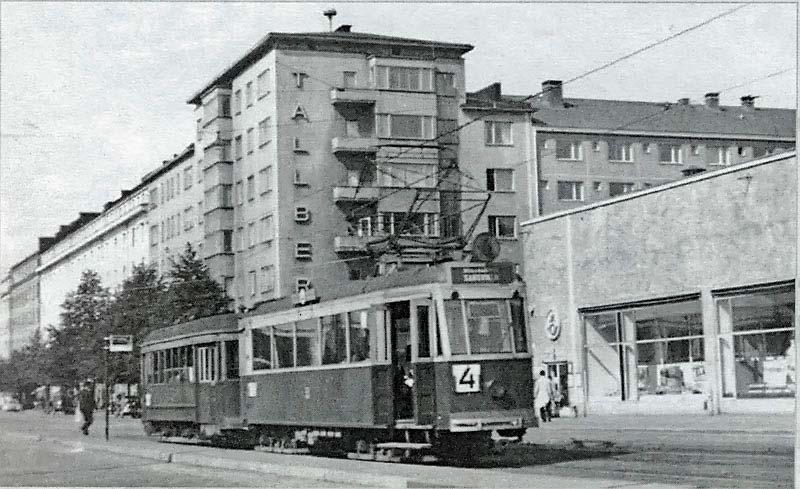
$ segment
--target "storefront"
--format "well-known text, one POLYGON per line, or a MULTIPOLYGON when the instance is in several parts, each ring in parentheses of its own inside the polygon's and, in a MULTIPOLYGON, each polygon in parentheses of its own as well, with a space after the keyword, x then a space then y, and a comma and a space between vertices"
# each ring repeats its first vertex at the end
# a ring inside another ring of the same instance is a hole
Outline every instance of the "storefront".
POLYGON ((795 309, 796 197, 795 154, 791 153, 696 176, 679 182, 524 223, 526 273, 536 366, 565 372, 569 404, 582 413, 792 412, 796 387, 794 333, 795 309))

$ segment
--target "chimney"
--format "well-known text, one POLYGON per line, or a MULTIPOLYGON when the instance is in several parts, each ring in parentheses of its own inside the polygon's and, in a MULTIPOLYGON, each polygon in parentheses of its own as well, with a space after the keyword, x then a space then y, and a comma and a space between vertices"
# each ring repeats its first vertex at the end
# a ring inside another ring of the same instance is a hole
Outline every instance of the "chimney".
POLYGON ((715 110, 719 109, 719 92, 710 92, 705 94, 705 104, 708 108, 715 109, 715 110))
POLYGON ((350 33, 351 31, 352 25, 342 24, 344 25, 340 25, 335 31, 336 32, 350 33))
POLYGON ((562 108, 564 105, 563 101, 562 84, 562 80, 547 80, 542 83, 542 90, 541 99, 547 107, 554 108, 562 108))
POLYGON ((678 99, 678 104, 684 106, 688 106, 690 101, 690 99, 688 98, 682 98, 678 99))
POLYGON ((487 99, 493 101, 499 101, 501 98, 501 82, 496 82, 482 89, 477 91, 474 95, 479 98, 483 99, 487 99))
POLYGON ((746 110, 750 111, 755 110, 755 100, 758 96, 747 95, 740 98, 741 106, 746 110))

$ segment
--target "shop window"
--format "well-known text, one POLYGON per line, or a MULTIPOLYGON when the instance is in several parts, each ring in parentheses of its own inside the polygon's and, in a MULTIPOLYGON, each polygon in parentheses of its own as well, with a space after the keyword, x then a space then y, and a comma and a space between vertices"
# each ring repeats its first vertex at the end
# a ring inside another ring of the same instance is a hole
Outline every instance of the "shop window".
POLYGON ((588 315, 584 317, 585 327, 586 365, 588 394, 589 398, 609 398, 624 399, 622 378, 625 372, 622 354, 623 348, 617 313, 603 313, 605 314, 588 315))

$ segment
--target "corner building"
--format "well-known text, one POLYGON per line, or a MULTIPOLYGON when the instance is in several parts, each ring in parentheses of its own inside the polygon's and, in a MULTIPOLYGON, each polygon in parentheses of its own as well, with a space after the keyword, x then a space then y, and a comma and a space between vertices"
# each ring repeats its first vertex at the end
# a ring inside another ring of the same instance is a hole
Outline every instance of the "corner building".
POLYGON ((426 41, 351 32, 348 25, 329 33, 271 33, 188 100, 196 106, 197 150, 202 152, 204 196, 204 258, 216 276, 227 284, 239 306, 252 307, 259 302, 286 296, 311 286, 320 291, 372 273, 377 265, 367 252, 367 242, 397 231, 412 205, 416 204, 403 233, 428 237, 459 233, 457 192, 440 192, 439 176, 442 169, 457 162, 457 138, 434 138, 457 127, 459 106, 464 102, 464 64, 462 55, 473 48, 468 45, 426 41))

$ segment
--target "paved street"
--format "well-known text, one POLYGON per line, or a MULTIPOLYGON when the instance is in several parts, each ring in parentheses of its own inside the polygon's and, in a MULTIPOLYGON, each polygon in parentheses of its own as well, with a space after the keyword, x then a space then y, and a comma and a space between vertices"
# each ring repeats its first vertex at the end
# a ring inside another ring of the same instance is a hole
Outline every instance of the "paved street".
MULTIPOLYGON (((482 462, 478 468, 376 463, 317 457, 280 455, 257 452, 159 443, 143 435, 138 420, 111 418, 112 446, 125 446, 132 450, 171 452, 176 454, 199 455, 246 464, 272 464, 302 471, 306 467, 380 477, 392 476, 413 479, 414 485, 474 487, 618 487, 621 482, 627 487, 792 487, 793 449, 792 421, 790 416, 774 416, 767 425, 758 416, 721 416, 682 422, 666 417, 638 417, 623 419, 599 416, 594 418, 558 419, 528 433, 526 443, 509 445, 482 462)), ((40 442, 14 443, 14 450, 3 444, 3 467, 17 467, 22 459, 34 461, 25 468, 37 474, 2 472, 10 484, 59 485, 120 485, 113 479, 117 474, 104 472, 95 484, 92 469, 123 466, 121 480, 142 485, 150 484, 154 475, 157 485, 254 485, 307 486, 306 481, 238 471, 233 478, 213 479, 217 475, 229 471, 162 463, 135 457, 106 454, 93 450, 91 456, 78 454, 78 443, 104 448, 102 416, 98 416, 90 437, 81 437, 72 418, 60 415, 46 416, 39 412, 0 413, 0 432, 56 438, 67 443, 66 448, 40 442), (72 467, 75 471, 59 473, 59 467, 72 467)), ((327 483, 311 481, 314 486, 327 483)))

